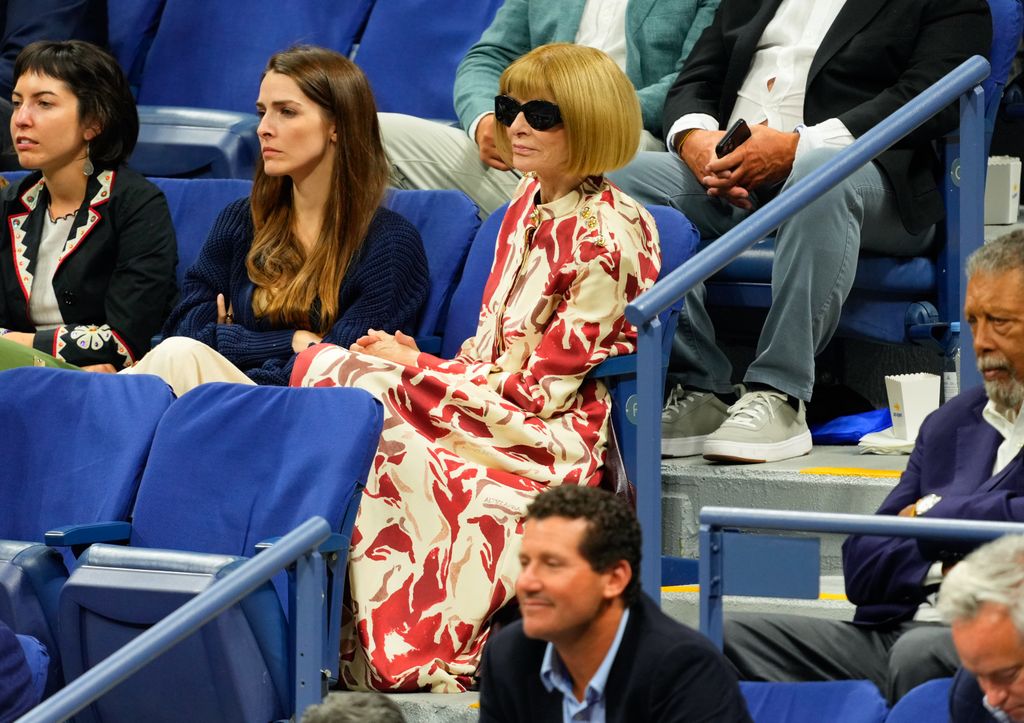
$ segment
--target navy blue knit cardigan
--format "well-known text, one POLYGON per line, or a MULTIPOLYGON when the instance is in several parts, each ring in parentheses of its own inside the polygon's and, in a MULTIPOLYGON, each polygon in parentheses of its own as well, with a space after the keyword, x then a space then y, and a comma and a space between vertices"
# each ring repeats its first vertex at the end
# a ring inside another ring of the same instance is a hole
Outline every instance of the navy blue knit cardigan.
MULTIPOLYGON (((246 259, 254 234, 249 201, 247 197, 229 204, 219 215, 195 263, 187 270, 180 300, 164 325, 163 337, 184 336, 199 340, 217 350, 258 384, 287 385, 295 357, 291 344, 293 329, 273 325, 254 315, 252 304, 254 285, 247 275, 246 259), (234 324, 216 324, 218 292, 231 302, 234 324)), ((339 294, 339 317, 323 340, 347 348, 370 328, 393 332, 399 329, 411 334, 429 288, 427 263, 420 236, 412 224, 395 212, 380 207, 372 220, 367 235, 345 276, 339 294)))

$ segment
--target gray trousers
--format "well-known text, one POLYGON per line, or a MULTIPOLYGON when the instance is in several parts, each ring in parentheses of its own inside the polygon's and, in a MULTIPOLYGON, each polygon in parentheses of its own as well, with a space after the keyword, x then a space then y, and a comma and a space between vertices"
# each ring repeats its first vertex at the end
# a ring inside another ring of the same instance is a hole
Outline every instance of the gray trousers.
MULTIPOLYGON (((809 402, 812 394, 815 356, 822 351, 837 329, 841 308, 853 285, 859 251, 865 250, 897 255, 918 255, 930 245, 935 230, 915 235, 905 230, 896 208, 895 197, 888 180, 873 162, 859 170, 782 225, 777 231, 771 281, 772 303, 758 341, 755 357, 743 380, 764 384, 809 402)), ((628 166, 609 177, 628 194, 641 202, 674 206, 688 216, 705 238, 721 236, 751 214, 705 194, 706 190, 677 156, 665 153, 640 153, 628 166)), ((723 393, 731 393, 731 363, 715 342, 715 331, 705 307, 705 289, 701 284, 688 294, 679 323, 679 333, 685 339, 674 369, 683 385, 723 393)), ((819 167, 829 162, 840 149, 826 148, 800 153, 780 193, 819 167)), ((761 203, 753 196, 755 211, 761 203)))
POLYGON ((881 630, 854 625, 848 622, 795 615, 738 613, 726 617, 724 625, 724 653, 737 670, 741 680, 788 682, 793 681, 867 679, 874 683, 891 704, 915 686, 932 679, 951 676, 960 665, 948 627, 939 623, 909 622, 881 630))
MULTIPOLYGON (((511 198, 521 177, 516 171, 501 171, 488 166, 481 161, 476 143, 459 127, 407 115, 391 113, 378 113, 384 147, 391 163, 391 184, 397 188, 410 189, 457 189, 467 194, 480 208, 482 218, 487 216, 511 198)), ((665 149, 664 144, 647 131, 642 131, 640 148, 644 150, 665 149)))

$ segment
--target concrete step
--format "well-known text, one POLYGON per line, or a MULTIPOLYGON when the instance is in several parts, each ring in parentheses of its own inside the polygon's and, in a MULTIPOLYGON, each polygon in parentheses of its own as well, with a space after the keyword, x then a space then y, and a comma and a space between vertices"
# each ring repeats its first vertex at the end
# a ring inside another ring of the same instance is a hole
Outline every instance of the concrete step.
MULTIPOLYGON (((728 506, 752 508, 872 514, 895 485, 906 466, 908 457, 904 455, 864 455, 854 446, 816 446, 809 455, 781 462, 753 465, 722 464, 709 462, 700 457, 664 460, 662 467, 662 547, 665 554, 693 558, 698 556, 699 510, 705 506, 728 506)), ((841 536, 826 536, 822 541, 822 575, 841 574, 841 536)))

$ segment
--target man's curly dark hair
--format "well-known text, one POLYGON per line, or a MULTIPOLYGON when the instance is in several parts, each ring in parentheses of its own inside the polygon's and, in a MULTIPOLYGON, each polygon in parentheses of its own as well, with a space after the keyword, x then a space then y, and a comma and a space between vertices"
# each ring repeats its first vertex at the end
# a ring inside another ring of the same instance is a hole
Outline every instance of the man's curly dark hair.
POLYGON ((585 519, 588 523, 578 551, 596 572, 607 571, 619 561, 624 560, 630 564, 632 576, 622 594, 627 607, 635 602, 640 592, 639 571, 641 556, 641 530, 635 514, 626 501, 610 492, 597 488, 563 485, 551 489, 539 495, 527 509, 526 520, 540 520, 552 517, 561 517, 569 519, 585 519))

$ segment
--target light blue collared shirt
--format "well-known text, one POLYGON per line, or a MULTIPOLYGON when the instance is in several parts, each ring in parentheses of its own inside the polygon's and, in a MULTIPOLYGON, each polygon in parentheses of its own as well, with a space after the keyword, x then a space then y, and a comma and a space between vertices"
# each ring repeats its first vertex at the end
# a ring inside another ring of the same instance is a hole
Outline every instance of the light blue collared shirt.
POLYGON ((574 723, 582 721, 589 723, 605 723, 606 704, 604 691, 609 673, 615 658, 629 618, 628 607, 623 613, 614 639, 604 659, 587 685, 582 701, 578 701, 574 695, 572 679, 556 652, 552 643, 548 643, 540 671, 541 682, 549 692, 556 689, 563 695, 563 723, 574 723))

